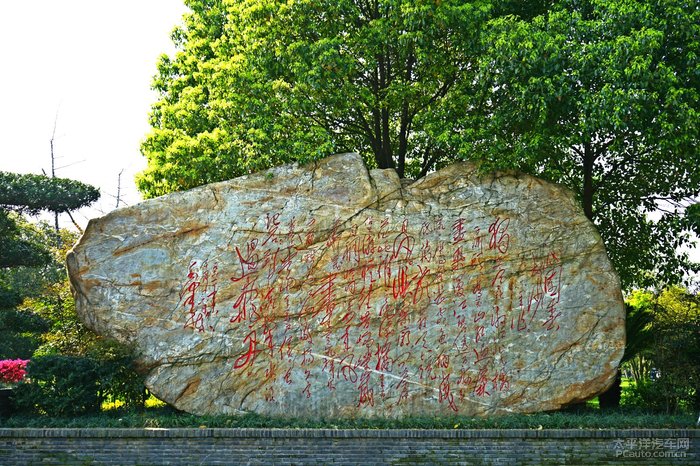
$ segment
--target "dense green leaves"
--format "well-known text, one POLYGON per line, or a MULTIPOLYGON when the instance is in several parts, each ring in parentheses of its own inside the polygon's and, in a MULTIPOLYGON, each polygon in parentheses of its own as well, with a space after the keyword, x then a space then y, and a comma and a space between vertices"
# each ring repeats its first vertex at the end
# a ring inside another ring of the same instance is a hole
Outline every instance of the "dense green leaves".
POLYGON ((632 334, 636 348, 632 358, 625 358, 627 367, 634 377, 634 402, 650 410, 667 412, 688 411, 696 412, 700 407, 700 296, 678 287, 670 287, 656 294, 644 291, 635 291, 630 297, 628 301, 636 316, 645 315, 642 334, 632 334))
POLYGON ((3 246, 0 250, 0 268, 23 266, 38 266, 48 263, 50 258, 45 245, 31 238, 31 229, 18 226, 19 217, 11 216, 10 211, 23 212, 36 215, 41 209, 59 213, 71 211, 90 204, 99 198, 99 190, 93 187, 77 181, 60 178, 51 178, 39 175, 0 172, 0 238, 3 242, 3 246))
MULTIPOLYGON (((34 241, 26 228, 21 228, 16 223, 18 218, 12 215, 8 212, 0 209, 0 239, 2 239, 3 244, 0 250, 0 268, 8 267, 27 266, 39 266, 45 264, 49 261, 49 255, 41 243, 34 241)), ((0 297, 0 308, 2 305, 2 300, 0 297)))
POLYGON ((692 222, 684 210, 700 192, 698 137, 700 129, 700 5, 697 0, 587 0, 531 1, 481 0, 381 0, 187 0, 191 10, 173 36, 179 52, 160 58, 154 87, 161 95, 151 114, 152 131, 141 147, 149 165, 136 182, 147 198, 233 177, 291 161, 305 161, 344 151, 359 151, 371 167, 395 167, 401 177, 417 177, 458 159, 480 160, 484 169, 515 168, 567 185, 579 196, 586 215, 595 222, 626 287, 659 281, 676 282, 693 267, 677 246, 688 243, 692 222))
MULTIPOLYGON (((64 263, 65 251, 49 247, 55 243, 56 233, 47 223, 31 224, 14 213, 8 218, 13 221, 11 230, 15 236, 6 236, 2 239, 4 247, 0 251, 0 290, 0 358, 16 358, 29 359, 42 343, 44 333, 50 329, 53 316, 40 312, 44 306, 56 301, 63 307, 64 301, 54 299, 55 295, 53 290, 57 282, 67 282, 64 263), (28 260, 29 254, 11 255, 12 248, 6 246, 22 242, 34 248, 34 253, 38 260, 28 260)), ((77 237, 73 234, 63 231, 61 237, 64 245, 71 245, 77 237)), ((0 210, 0 219, 6 213, 0 210)))
POLYGON ((175 57, 161 57, 153 87, 161 93, 150 117, 153 130, 141 148, 150 163, 138 179, 139 189, 149 197, 235 176, 295 160, 304 161, 344 151, 357 151, 363 155, 370 166, 395 167, 401 176, 420 176, 453 155, 454 138, 447 116, 452 108, 461 109, 469 105, 464 93, 474 80, 474 61, 479 49, 479 33, 488 18, 532 7, 532 11, 542 11, 541 2, 458 1, 358 0, 245 0, 241 1, 189 0, 185 3, 193 10, 173 36, 179 50, 175 57))
POLYGON ((71 211, 90 204, 99 198, 99 190, 93 187, 77 181, 61 178, 52 178, 40 175, 0 172, 0 208, 17 210, 29 213, 36 213, 42 210, 46 210, 59 213, 71 211))
POLYGON ((99 365, 94 361, 88 358, 65 356, 45 356, 33 358, 27 366, 27 378, 31 381, 19 385, 15 391, 14 398, 17 405, 22 411, 53 416, 65 416, 99 412, 102 400, 99 388, 99 365))
POLYGON ((46 262, 38 266, 18 266, 0 270, 0 358, 40 359, 48 356, 61 358, 41 360, 52 361, 48 368, 40 369, 41 376, 33 380, 32 385, 24 388, 25 406, 29 411, 56 414, 72 414, 71 409, 54 390, 64 391, 82 399, 75 405, 76 413, 99 407, 98 401, 106 398, 120 401, 128 407, 142 407, 146 395, 142 377, 135 369, 130 349, 111 341, 105 341, 91 331, 78 319, 65 268, 64 259, 68 249, 78 238, 77 233, 60 229, 60 241, 55 241, 57 233, 46 223, 31 224, 13 213, 14 229, 31 243, 47 245, 46 262), (52 370, 55 365, 67 382, 45 381, 43 370, 52 370), (83 386, 84 380, 82 374, 72 374, 85 370, 86 364, 96 372, 97 384, 90 381, 87 388, 83 386), (62 365, 68 355, 79 363, 62 365), (93 400, 84 405, 84 395, 93 400))
POLYGON ((89 204, 99 197, 99 190, 76 181, 40 176, 0 172, 0 357, 29 359, 41 343, 41 334, 48 330, 48 322, 31 309, 21 306, 25 299, 41 296, 56 283, 67 280, 63 263, 65 252, 52 247, 58 238, 64 240, 62 244, 69 245, 76 239, 68 233, 51 230, 45 223, 31 224, 20 214, 49 210, 57 212, 69 211, 89 204))
POLYGON ((40 334, 48 330, 48 323, 38 315, 27 310, 19 310, 8 309, 0 311, 0 359, 29 359, 40 344, 40 334))
POLYGON ((143 406, 145 395, 143 379, 133 368, 130 349, 101 340, 78 320, 65 271, 64 258, 68 248, 77 240, 76 234, 65 230, 55 231, 45 223, 31 224, 21 214, 43 211, 66 212, 88 205, 100 196, 96 188, 73 180, 0 172, 0 315, 0 358, 32 358, 28 368, 29 380, 18 388, 15 401, 27 412, 55 415, 72 415, 98 411, 104 397, 119 398, 129 406, 143 406))
POLYGON ((625 326, 626 342, 625 351, 621 363, 625 363, 638 355, 649 351, 653 344, 653 339, 652 324, 654 320, 654 315, 649 306, 639 305, 632 305, 629 301, 626 305, 626 317, 625 326))
MULTIPOLYGON (((700 120, 700 4, 696 1, 562 1, 558 2, 548 13, 527 21, 512 17, 496 19, 482 39, 489 45, 480 59, 479 83, 485 104, 482 113, 473 115, 464 151, 477 150, 477 157, 487 159, 489 167, 515 167, 566 185, 579 195, 586 214, 597 224, 607 249, 626 286, 651 284, 653 278, 675 283, 692 268, 685 255, 676 253, 678 245, 688 242, 688 224, 683 211, 700 192, 700 154, 698 147, 700 120)), ((462 157, 474 157, 465 151, 462 157)))
POLYGON ((695 203, 687 208, 686 215, 690 228, 694 231, 696 235, 700 236, 700 203, 695 203))

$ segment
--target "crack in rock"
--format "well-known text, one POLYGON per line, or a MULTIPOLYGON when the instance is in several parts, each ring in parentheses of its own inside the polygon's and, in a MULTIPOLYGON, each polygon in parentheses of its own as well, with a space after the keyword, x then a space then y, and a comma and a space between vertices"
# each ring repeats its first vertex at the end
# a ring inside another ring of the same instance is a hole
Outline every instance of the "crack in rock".
POLYGON ((341 154, 303 166, 290 165, 143 202, 92 221, 66 260, 80 318, 97 332, 136 346, 151 392, 182 410, 202 414, 254 412, 279 416, 325 416, 488 415, 549 410, 599 394, 613 379, 624 348, 624 308, 618 279, 607 258, 600 237, 567 190, 515 171, 480 175, 473 164, 458 163, 413 182, 402 180, 391 170, 367 170, 358 154, 341 154))

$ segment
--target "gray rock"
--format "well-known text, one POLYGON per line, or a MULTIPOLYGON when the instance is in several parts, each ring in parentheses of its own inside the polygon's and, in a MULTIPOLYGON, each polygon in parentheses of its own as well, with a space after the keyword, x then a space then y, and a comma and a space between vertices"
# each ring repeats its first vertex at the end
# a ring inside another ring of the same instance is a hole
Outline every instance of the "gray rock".
POLYGON ((281 416, 329 416, 482 415, 549 410, 596 396, 612 383, 624 348, 624 308, 618 279, 609 262, 600 237, 572 195, 563 188, 523 174, 503 172, 480 177, 471 163, 455 164, 404 187, 393 170, 366 170, 359 155, 343 153, 306 166, 291 165, 150 200, 92 221, 67 260, 80 318, 95 331, 136 347, 151 392, 179 409, 200 414, 253 412, 281 416))

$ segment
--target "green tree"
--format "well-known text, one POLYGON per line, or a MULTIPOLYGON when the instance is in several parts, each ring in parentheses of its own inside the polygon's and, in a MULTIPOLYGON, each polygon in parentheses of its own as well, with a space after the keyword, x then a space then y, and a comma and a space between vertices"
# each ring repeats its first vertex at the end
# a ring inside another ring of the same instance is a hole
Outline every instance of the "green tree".
POLYGON ((131 407, 143 406, 146 393, 142 377, 135 370, 130 349, 102 339, 84 326, 77 317, 64 262, 67 251, 77 239, 77 233, 65 230, 56 231, 45 222, 29 223, 22 214, 34 214, 40 211, 67 212, 90 204, 100 196, 97 189, 73 180, 0 172, 0 241, 4 245, 0 252, 0 358, 31 358, 31 377, 36 383, 25 384, 18 395, 18 403, 32 409, 38 406, 44 411, 55 414, 63 414, 99 409, 99 401, 105 398, 120 399, 131 407))
POLYGON ((79 236, 76 232, 60 229, 61 241, 53 241, 56 233, 48 223, 42 222, 32 227, 39 229, 45 243, 50 245, 51 261, 42 268, 19 268, 12 271, 13 280, 18 284, 32 284, 33 291, 25 296, 20 308, 38 316, 46 322, 48 326, 39 337, 40 346, 36 349, 34 354, 55 354, 74 356, 86 356, 95 346, 100 338, 85 326, 78 318, 65 267, 65 258, 68 251, 77 240, 79 236))
POLYGON ((11 245, 7 249, 3 249, 2 260, 4 267, 0 268, 0 359, 9 358, 29 359, 41 342, 41 335, 50 329, 51 323, 38 313, 26 302, 30 299, 36 299, 42 296, 48 287, 65 279, 65 268, 62 257, 57 256, 54 248, 56 232, 45 222, 33 224, 15 213, 0 211, 0 218, 4 218, 8 221, 10 234, 0 235, 4 244, 11 245))
POLYGON ((20 305, 26 298, 41 296, 47 286, 65 280, 65 271, 62 257, 56 257, 49 246, 54 243, 55 236, 46 225, 32 225, 22 217, 22 213, 36 214, 41 210, 50 210, 56 212, 68 212, 91 203, 99 197, 99 191, 95 188, 73 180, 0 172, 0 258, 0 358, 29 358, 41 342, 40 335, 48 329, 50 323, 32 310, 20 305))
POLYGON ((637 339, 637 351, 632 358, 626 359, 625 366, 633 374, 632 395, 628 402, 656 411, 670 412, 700 410, 700 296, 675 285, 655 294, 647 291, 635 291, 628 300, 629 305, 640 315, 648 315, 641 320, 644 330, 641 339, 637 339))
POLYGON ((656 278, 673 283, 693 267, 684 253, 676 254, 678 246, 688 243, 694 216, 685 214, 685 208, 700 192, 700 158, 698 154, 699 106, 700 9, 697 0, 561 0, 557 1, 355 0, 185 0, 191 11, 173 35, 178 53, 161 57, 153 87, 161 94, 151 113, 152 132, 141 147, 149 165, 136 181, 146 198, 229 178, 294 160, 305 161, 344 151, 358 151, 371 167, 395 167, 401 177, 419 177, 456 159, 482 160, 483 169, 515 168, 564 184, 578 194, 586 214, 598 227, 625 286, 648 284, 656 278), (662 212, 661 218, 650 221, 649 212, 662 212))
POLYGON ((100 194, 98 189, 78 181, 64 178, 51 178, 41 175, 0 172, 0 206, 5 210, 12 210, 34 214, 44 210, 60 213, 72 211, 91 204, 99 198, 100 194))
POLYGON ((694 267, 685 253, 677 253, 677 247, 688 242, 693 219, 685 210, 700 193, 700 153, 698 149, 700 122, 700 4, 697 0, 660 0, 630 1, 566 0, 557 2, 550 11, 529 21, 513 17, 492 20, 482 40, 489 44, 481 58, 478 79, 484 104, 482 113, 454 117, 470 130, 461 156, 469 158, 472 150, 492 168, 517 168, 566 185, 579 195, 586 215, 596 223, 625 285, 648 285, 655 279, 674 283, 694 267), (650 213, 662 213, 659 219, 651 220, 650 213))
POLYGON ((344 151, 358 151, 372 167, 395 168, 400 176, 421 176, 453 155, 453 133, 444 118, 451 108, 464 106, 469 88, 463 84, 474 82, 480 31, 488 19, 508 13, 530 14, 543 10, 544 1, 366 0, 301 0, 292 2, 276 0, 186 0, 191 12, 184 17, 184 25, 172 34, 178 51, 174 58, 161 56, 154 85, 160 96, 151 113, 152 132, 141 147, 149 166, 136 180, 141 191, 148 197, 225 179, 294 160, 304 161, 344 151))
POLYGON ((686 215, 692 229, 696 235, 700 236, 700 203, 696 203, 689 206, 686 210, 686 215))

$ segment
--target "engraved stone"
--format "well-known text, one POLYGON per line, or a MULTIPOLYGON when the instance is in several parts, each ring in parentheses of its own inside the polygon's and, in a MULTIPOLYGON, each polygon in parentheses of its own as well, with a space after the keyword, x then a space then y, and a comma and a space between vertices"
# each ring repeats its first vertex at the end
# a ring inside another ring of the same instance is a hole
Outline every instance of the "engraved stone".
POLYGON ((67 258, 79 316, 92 330, 136 347, 148 387, 156 396, 182 410, 200 414, 253 412, 281 416, 328 416, 483 415, 550 410, 593 397, 612 384, 624 349, 624 310, 619 281, 608 260, 600 237, 569 190, 527 175, 512 172, 479 175, 472 164, 459 162, 404 187, 393 170, 367 170, 357 154, 340 154, 305 166, 291 165, 150 200, 91 221, 83 237, 67 258))

